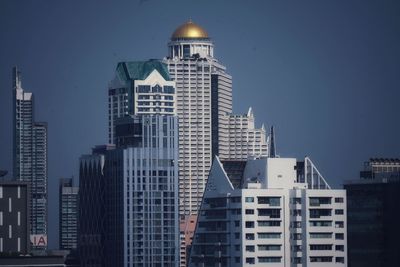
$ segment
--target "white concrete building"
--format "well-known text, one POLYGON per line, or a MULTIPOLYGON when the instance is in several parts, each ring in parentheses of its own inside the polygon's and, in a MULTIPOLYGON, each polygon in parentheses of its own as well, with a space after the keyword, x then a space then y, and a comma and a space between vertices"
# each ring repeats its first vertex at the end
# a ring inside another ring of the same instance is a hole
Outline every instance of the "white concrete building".
POLYGON ((246 161, 231 161, 222 163, 216 158, 211 169, 201 207, 192 246, 189 266, 347 266, 346 213, 346 195, 345 190, 332 190, 308 157, 301 163, 292 158, 272 158, 250 159, 246 161))
POLYGON ((219 158, 222 160, 229 159, 246 160, 249 156, 264 157, 268 157, 268 152, 267 133, 263 124, 261 128, 257 128, 256 129, 254 115, 251 107, 246 114, 237 115, 233 114, 226 114, 224 118, 226 121, 226 126, 222 130, 225 138, 220 141, 219 148, 219 158))
POLYGON ((238 125, 231 117, 232 111, 232 77, 226 72, 226 68, 214 56, 214 44, 204 29, 191 21, 189 21, 175 30, 168 45, 169 55, 163 60, 168 66, 170 78, 176 82, 177 104, 177 113, 179 120, 179 161, 180 183, 180 214, 187 216, 191 214, 196 214, 200 205, 212 159, 214 155, 221 155, 224 159, 229 155, 235 159, 247 158, 247 152, 251 153, 255 151, 257 156, 264 153, 265 132, 261 129, 254 129, 254 117, 239 117, 243 120, 250 120, 248 124, 242 123, 240 132, 232 129, 238 125), (231 141, 251 139, 252 132, 257 136, 254 140, 261 142, 262 149, 258 149, 259 144, 252 142, 240 142, 240 148, 230 151, 229 147, 236 146, 231 141), (248 132, 244 127, 250 126, 248 132))

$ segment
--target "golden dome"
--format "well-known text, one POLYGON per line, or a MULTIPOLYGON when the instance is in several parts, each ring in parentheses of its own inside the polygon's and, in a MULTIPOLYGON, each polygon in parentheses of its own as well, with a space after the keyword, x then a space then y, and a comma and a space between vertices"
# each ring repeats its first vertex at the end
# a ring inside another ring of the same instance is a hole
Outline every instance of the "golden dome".
POLYGON ((209 38, 207 33, 203 28, 189 20, 189 21, 182 25, 177 28, 172 35, 171 39, 190 38, 196 39, 199 38, 209 38))

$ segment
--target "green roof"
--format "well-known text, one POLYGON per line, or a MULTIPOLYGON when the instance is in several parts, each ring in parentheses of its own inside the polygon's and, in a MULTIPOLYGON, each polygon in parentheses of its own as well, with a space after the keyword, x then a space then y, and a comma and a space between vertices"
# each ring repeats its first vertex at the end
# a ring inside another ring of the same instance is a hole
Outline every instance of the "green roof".
POLYGON ((148 61, 136 61, 122 62, 118 63, 116 71, 119 78, 126 81, 129 80, 142 80, 146 79, 153 70, 157 70, 162 76, 166 80, 170 81, 171 79, 169 75, 168 69, 166 64, 161 62, 157 60, 150 60, 148 61))

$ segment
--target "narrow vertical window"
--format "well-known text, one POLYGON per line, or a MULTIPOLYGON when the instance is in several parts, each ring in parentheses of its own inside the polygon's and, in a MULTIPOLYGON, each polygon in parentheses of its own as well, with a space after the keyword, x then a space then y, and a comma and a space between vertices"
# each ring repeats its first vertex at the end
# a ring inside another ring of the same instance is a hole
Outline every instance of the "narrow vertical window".
POLYGON ((0 198, 3 198, 3 188, 4 187, 0 186, 0 198))
POLYGON ((1 210, 0 215, 0 226, 4 225, 3 224, 3 213, 1 210))
POLYGON ((21 193, 21 189, 19 185, 18 188, 17 195, 18 193, 18 199, 20 199, 21 195, 20 197, 21 193))
POLYGON ((21 218, 20 214, 21 215, 19 211, 17 217, 17 223, 19 227, 21 224, 20 220, 21 220, 20 216, 21 218))
POLYGON ((20 237, 18 237, 17 244, 18 247, 17 250, 19 253, 21 250, 21 242, 20 237))
POLYGON ((0 238, 0 252, 3 252, 3 238, 0 238))
POLYGON ((12 212, 12 200, 13 199, 9 198, 9 212, 12 212))
POLYGON ((9 237, 11 240, 12 236, 12 225, 9 225, 9 237))

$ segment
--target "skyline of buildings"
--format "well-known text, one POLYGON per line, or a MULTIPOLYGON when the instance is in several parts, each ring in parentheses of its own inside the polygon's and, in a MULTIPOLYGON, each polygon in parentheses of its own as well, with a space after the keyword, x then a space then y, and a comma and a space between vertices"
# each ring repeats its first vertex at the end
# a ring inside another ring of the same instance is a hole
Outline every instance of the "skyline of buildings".
MULTIPOLYGON (((113 144, 94 148, 92 155, 81 156, 80 163, 82 186, 87 189, 80 194, 87 194, 80 212, 82 226, 79 241, 88 255, 85 266, 142 265, 177 266, 182 258, 179 249, 182 238, 179 234, 178 192, 181 184, 197 182, 188 192, 181 193, 184 199, 183 215, 196 215, 195 205, 202 205, 190 260, 194 267, 214 262, 223 266, 279 263, 311 265, 347 264, 346 251, 346 198, 344 190, 332 190, 310 160, 299 161, 276 157, 273 128, 268 139, 265 127, 255 128, 254 116, 250 107, 248 114, 236 115, 225 111, 232 108, 231 78, 213 57, 213 44, 203 29, 189 21, 175 31, 169 44, 170 52, 175 59, 174 64, 169 57, 162 60, 122 62, 117 65, 115 79, 109 84, 109 139, 113 144), (199 154, 217 158, 202 181, 197 168, 195 178, 178 177, 181 162, 187 160, 191 165, 199 154), (177 145, 183 140, 189 140, 187 148, 195 150, 188 152, 177 145), (229 205, 231 200, 245 208, 232 210, 229 205), (93 217, 89 216, 93 199, 97 199, 96 206, 93 217), (181 121, 189 131, 190 138, 186 139, 186 131, 180 132, 181 121), (271 227, 271 232, 257 232, 259 227, 271 227), (227 234, 225 229, 239 227, 238 232, 227 234), (204 235, 214 234, 213 241, 205 240, 204 235), (263 243, 264 239, 280 239, 274 243, 263 243), (256 197, 259 205, 247 204, 255 202, 245 200, 256 197), (226 222, 226 214, 240 215, 237 220, 230 216, 226 222), (197 93, 199 88, 206 91, 200 97, 197 93), (289 251, 282 251, 282 246, 290 246, 289 251), (209 134, 209 143, 201 139, 209 134), (196 202, 191 198, 203 200, 203 204, 196 202), (209 175, 212 180, 203 185, 209 175), (219 191, 215 195, 209 191, 219 191), (201 190, 206 191, 204 198, 201 190)), ((15 149, 21 151, 15 159, 33 158, 35 171, 29 174, 29 168, 14 168, 14 173, 19 172, 26 177, 37 178, 34 189, 41 193, 43 181, 47 181, 47 128, 45 123, 33 123, 29 130, 29 121, 33 121, 32 94, 24 92, 20 84, 20 75, 15 68, 14 88, 18 88, 15 99, 15 149), (34 151, 30 158, 28 151, 34 151)), ((63 210, 62 190, 60 186, 60 211, 63 210)), ((186 222, 183 232, 193 232, 186 222)), ((197 217, 187 216, 194 222, 197 217)))
POLYGON ((16 67, 14 67, 12 73, 13 105, 13 178, 17 181, 23 181, 29 183, 30 193, 30 233, 33 244, 32 250, 45 251, 47 247, 47 156, 47 123, 43 122, 36 122, 34 115, 34 100, 33 93, 25 91, 22 87, 21 71, 20 73, 16 67), (39 239, 45 242, 34 242, 39 239))

